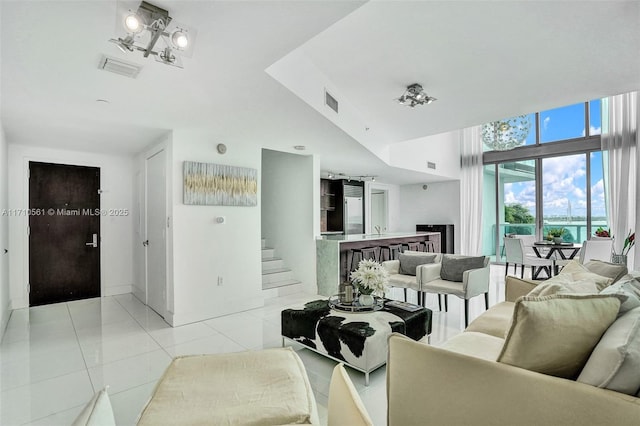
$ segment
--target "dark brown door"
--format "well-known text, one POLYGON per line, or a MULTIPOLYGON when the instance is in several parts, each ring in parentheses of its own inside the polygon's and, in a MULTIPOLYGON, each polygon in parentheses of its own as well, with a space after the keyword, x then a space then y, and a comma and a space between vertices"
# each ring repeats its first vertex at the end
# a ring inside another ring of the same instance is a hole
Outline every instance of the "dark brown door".
POLYGON ((34 306, 100 296, 100 172, 100 168, 34 162, 30 162, 29 197, 29 262, 30 306, 34 306))

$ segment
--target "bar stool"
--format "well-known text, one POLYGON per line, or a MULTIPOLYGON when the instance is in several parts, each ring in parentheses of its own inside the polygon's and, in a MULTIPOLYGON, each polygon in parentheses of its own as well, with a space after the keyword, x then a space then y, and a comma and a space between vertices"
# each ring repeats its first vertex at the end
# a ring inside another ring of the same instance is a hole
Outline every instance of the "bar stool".
POLYGON ((377 261, 378 259, 376 252, 378 249, 378 247, 367 247, 365 248, 356 248, 350 249, 351 258, 350 267, 350 271, 357 269, 358 264, 361 260, 368 259, 377 261), (354 266, 354 262, 357 256, 358 260, 355 263, 355 269, 354 266))
POLYGON ((407 247, 402 251, 406 250, 413 251, 423 251, 422 248, 422 243, 420 242, 408 242, 403 244, 403 246, 407 247))
POLYGON ((380 261, 387 260, 395 260, 399 258, 399 256, 402 252, 402 244, 388 244, 380 246, 380 252, 379 259, 380 261), (383 254, 387 255, 383 257, 383 254))
POLYGON ((431 241, 427 240, 423 242, 424 246, 424 251, 429 252, 435 252, 435 245, 434 241, 431 241))

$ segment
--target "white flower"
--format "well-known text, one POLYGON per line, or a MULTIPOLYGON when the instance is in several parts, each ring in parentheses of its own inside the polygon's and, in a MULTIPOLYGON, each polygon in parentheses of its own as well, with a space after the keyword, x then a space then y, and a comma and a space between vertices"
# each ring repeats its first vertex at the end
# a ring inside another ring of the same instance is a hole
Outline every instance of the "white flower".
POLYGON ((366 259, 359 262, 358 269, 350 274, 351 281, 359 288, 362 293, 369 294, 372 292, 380 296, 382 296, 388 289, 388 271, 379 263, 373 260, 366 259))

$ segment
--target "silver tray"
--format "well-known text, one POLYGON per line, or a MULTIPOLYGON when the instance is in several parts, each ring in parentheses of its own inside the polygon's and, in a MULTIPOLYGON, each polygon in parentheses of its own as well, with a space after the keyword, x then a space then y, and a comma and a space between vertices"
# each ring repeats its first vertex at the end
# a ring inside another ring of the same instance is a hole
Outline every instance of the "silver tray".
POLYGON ((378 311, 384 309, 384 298, 374 296, 374 304, 370 306, 363 306, 358 302, 357 298, 352 302, 343 302, 344 297, 344 293, 339 293, 329 297, 328 304, 331 309, 342 312, 355 313, 365 313, 378 311))

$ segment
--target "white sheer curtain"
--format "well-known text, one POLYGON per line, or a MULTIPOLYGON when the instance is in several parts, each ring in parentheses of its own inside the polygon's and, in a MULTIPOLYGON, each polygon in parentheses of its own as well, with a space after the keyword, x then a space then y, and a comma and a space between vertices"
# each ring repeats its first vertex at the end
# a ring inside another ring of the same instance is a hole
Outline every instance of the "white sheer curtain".
MULTIPOLYGON (((617 253, 621 253, 624 241, 630 230, 635 231, 640 213, 640 186, 638 182, 639 175, 636 168, 640 165, 640 149, 638 149, 638 124, 639 120, 638 95, 637 91, 610 97, 603 100, 603 113, 602 146, 605 172, 604 176, 607 201, 608 217, 611 230, 615 238, 613 250, 617 253)), ((628 254, 628 266, 630 270, 636 265, 640 265, 640 251, 634 247, 628 254)))
POLYGON ((480 255, 482 250, 482 211, 483 179, 482 142, 480 125, 462 130, 460 143, 461 165, 461 188, 460 192, 461 228, 460 232, 461 242, 460 253, 466 255, 480 255))

